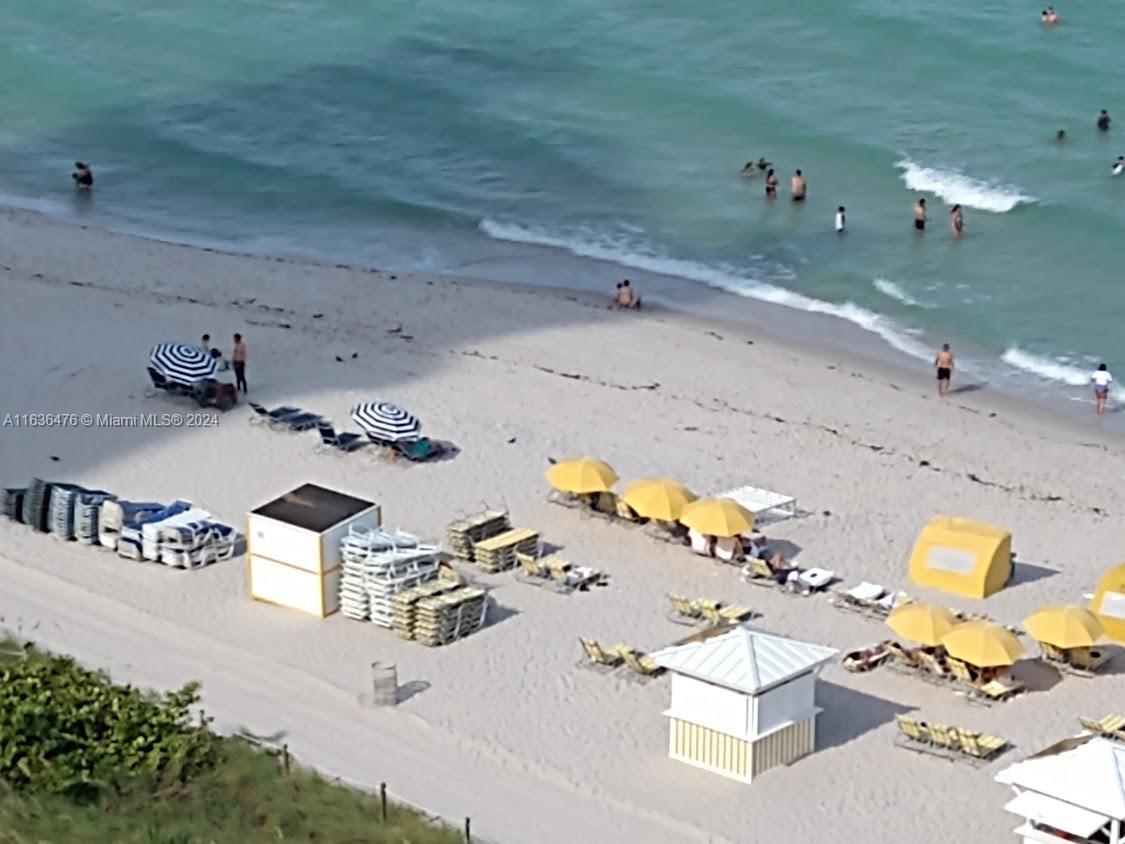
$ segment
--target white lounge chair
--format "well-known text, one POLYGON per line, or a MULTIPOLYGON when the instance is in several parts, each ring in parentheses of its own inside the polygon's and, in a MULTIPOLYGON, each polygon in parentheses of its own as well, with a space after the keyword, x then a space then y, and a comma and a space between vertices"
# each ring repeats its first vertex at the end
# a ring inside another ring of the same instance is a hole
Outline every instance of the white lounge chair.
POLYGON ((690 545, 693 552, 703 556, 712 556, 711 549, 710 538, 693 530, 689 530, 690 545))

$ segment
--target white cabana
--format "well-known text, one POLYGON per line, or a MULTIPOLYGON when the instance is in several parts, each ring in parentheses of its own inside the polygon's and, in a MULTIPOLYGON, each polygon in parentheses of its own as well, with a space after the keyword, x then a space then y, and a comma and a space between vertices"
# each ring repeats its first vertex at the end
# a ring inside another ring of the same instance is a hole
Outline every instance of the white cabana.
POLYGON ((673 646, 653 654, 654 660, 672 674, 670 708, 663 714, 670 719, 669 754, 672 758, 747 783, 768 769, 790 763, 812 752, 815 745, 815 720, 820 711, 815 705, 815 680, 820 668, 838 655, 836 650, 738 626, 727 632, 698 641, 673 646))
POLYGON ((1107 841, 1111 844, 1125 844, 1125 744, 1100 737, 1086 736, 1063 741, 998 773, 995 781, 1011 786, 1017 795, 1003 807, 1025 820, 1014 832, 1024 844, 1040 844, 1063 841, 1107 841))
POLYGON ((248 514, 248 570, 250 596, 256 600, 296 609, 324 619, 338 610, 341 575, 341 541, 353 527, 377 530, 381 523, 381 509, 376 503, 312 484, 307 483, 255 509, 248 514))

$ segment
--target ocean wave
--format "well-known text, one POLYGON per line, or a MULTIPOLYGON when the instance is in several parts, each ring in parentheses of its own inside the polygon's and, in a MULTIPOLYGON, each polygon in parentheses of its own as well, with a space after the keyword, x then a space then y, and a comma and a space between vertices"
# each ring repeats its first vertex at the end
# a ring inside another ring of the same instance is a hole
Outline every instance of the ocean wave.
POLYGON ((881 293, 906 305, 928 309, 932 308, 933 306, 915 299, 896 283, 887 279, 881 278, 875 278, 872 285, 881 293))
POLYGON ((696 281, 720 290, 797 310, 831 316, 848 321, 878 336, 895 349, 912 357, 928 360, 932 352, 889 318, 850 302, 837 304, 817 299, 771 284, 747 277, 737 268, 722 265, 712 266, 692 261, 668 257, 648 248, 620 242, 608 237, 578 237, 549 232, 539 228, 500 222, 486 218, 479 223, 479 229, 492 239, 558 248, 577 256, 590 258, 657 274, 696 281))
MULTIPOLYGON (((1028 352, 1016 346, 1011 346, 1000 356, 1004 362, 1017 369, 1034 375, 1042 379, 1059 383, 1074 387, 1088 387, 1091 383, 1092 369, 1077 367, 1065 361, 1028 352)), ((1114 398, 1120 400, 1125 399, 1125 389, 1116 385, 1111 391, 1114 398)))
POLYGON ((993 213, 1007 213, 1019 205, 1036 202, 1036 198, 1024 193, 1018 188, 997 183, 978 180, 956 171, 922 166, 907 158, 896 163, 896 167, 902 171, 902 178, 907 187, 914 191, 934 194, 946 202, 993 213))

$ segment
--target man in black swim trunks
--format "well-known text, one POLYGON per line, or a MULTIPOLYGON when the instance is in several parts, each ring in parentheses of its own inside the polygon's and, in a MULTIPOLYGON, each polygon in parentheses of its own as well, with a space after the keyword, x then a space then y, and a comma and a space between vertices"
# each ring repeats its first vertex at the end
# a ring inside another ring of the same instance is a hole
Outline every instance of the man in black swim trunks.
POLYGON ((914 207, 914 225, 916 230, 920 231, 924 231, 927 219, 925 199, 920 197, 914 207))
POLYGON ((805 200, 807 191, 807 183, 800 169, 797 169, 791 180, 791 190, 793 202, 801 202, 805 200))
POLYGON ((951 384, 951 377, 955 365, 953 353, 951 351, 950 344, 944 343, 935 358, 934 364, 936 368, 936 373, 939 397, 943 397, 949 391, 951 384))
POLYGON ((74 180, 76 188, 80 190, 88 190, 92 188, 93 184, 93 177, 92 172, 89 166, 82 162, 75 162, 75 170, 72 174, 72 179, 74 180))

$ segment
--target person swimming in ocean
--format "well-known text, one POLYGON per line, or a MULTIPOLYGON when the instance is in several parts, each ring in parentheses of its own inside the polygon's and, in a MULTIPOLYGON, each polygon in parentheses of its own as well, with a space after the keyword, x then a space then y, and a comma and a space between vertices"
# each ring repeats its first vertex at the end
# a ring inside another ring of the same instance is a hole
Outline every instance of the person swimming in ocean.
POLYGON ((765 194, 768 199, 776 199, 779 180, 775 173, 774 169, 770 168, 767 173, 765 183, 765 194))
POLYGON ((94 180, 91 168, 86 164, 80 161, 75 163, 75 171, 71 174, 77 189, 82 190, 88 190, 92 188, 94 180))
POLYGON ((1046 25, 1056 25, 1059 21, 1059 15, 1050 5, 1041 13, 1041 20, 1046 25))
POLYGON ((765 173, 772 164, 763 158, 759 158, 757 162, 748 162, 740 172, 740 175, 744 177, 753 177, 760 173, 765 173))
POLYGON ((1101 131, 1109 131, 1111 123, 1111 118, 1106 109, 1102 109, 1097 120, 1097 128, 1101 131))
POLYGON ((919 198, 914 207, 913 216, 915 229, 919 231, 924 231, 926 222, 928 218, 926 211, 926 204, 924 198, 919 198))
POLYGON ((1113 176, 1120 176, 1125 170, 1125 156, 1119 156, 1113 166, 1111 171, 1113 176))
POLYGON ((959 237, 963 234, 964 222, 963 212, 960 205, 957 204, 952 207, 950 214, 950 224, 951 232, 954 237, 959 237))
POLYGON ((1057 131, 1055 138, 1055 142, 1061 144, 1066 142, 1067 136, 1066 131, 1062 129, 1057 131))

